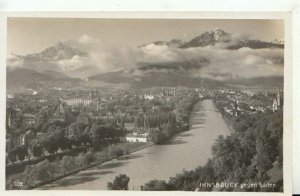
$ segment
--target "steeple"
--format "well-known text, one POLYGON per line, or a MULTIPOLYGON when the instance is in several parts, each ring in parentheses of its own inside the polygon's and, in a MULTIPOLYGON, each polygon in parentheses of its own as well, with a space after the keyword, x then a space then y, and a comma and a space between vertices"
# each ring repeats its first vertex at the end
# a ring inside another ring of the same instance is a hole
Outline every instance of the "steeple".
POLYGON ((280 97, 281 99, 280 95, 280 91, 278 89, 277 98, 277 104, 279 108, 281 105, 280 97))

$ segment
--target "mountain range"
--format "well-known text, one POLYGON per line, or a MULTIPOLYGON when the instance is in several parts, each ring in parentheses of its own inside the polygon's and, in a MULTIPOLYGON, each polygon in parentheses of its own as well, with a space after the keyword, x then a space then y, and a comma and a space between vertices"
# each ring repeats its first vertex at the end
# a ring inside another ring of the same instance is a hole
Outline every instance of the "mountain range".
POLYGON ((150 44, 170 46, 180 48, 187 48, 198 47, 213 46, 217 44, 220 44, 227 43, 226 48, 229 49, 239 49, 244 47, 253 48, 251 49, 268 48, 284 48, 284 41, 276 39, 274 41, 270 42, 266 42, 264 41, 247 39, 235 40, 234 36, 230 34, 219 28, 217 28, 212 30, 208 31, 205 32, 198 36, 197 36, 188 42, 183 41, 178 39, 174 39, 168 42, 169 41, 159 41, 140 46, 140 47, 144 47, 150 44))
MULTIPOLYGON (((134 49, 134 62, 142 56, 144 58, 136 63, 136 65, 126 69, 120 69, 103 72, 99 69, 100 63, 91 64, 91 54, 83 49, 79 49, 67 43, 59 42, 53 46, 47 48, 39 53, 29 54, 24 56, 12 54, 7 60, 7 88, 18 88, 20 87, 29 88, 46 85, 58 85, 62 84, 73 85, 80 85, 84 80, 83 79, 99 81, 112 84, 125 83, 133 87, 149 87, 165 85, 166 86, 172 86, 223 85, 229 83, 251 85, 255 85, 259 83, 263 83, 269 79, 274 82, 274 77, 263 76, 256 82, 252 78, 234 77, 230 77, 220 80, 213 76, 218 74, 211 73, 209 78, 201 76, 203 70, 207 70, 216 61, 211 57, 205 54, 206 50, 226 52, 230 54, 236 50, 236 53, 241 53, 240 49, 246 48, 251 49, 261 49, 265 50, 272 49, 284 49, 284 42, 280 40, 276 40, 269 42, 247 39, 240 39, 218 28, 203 33, 188 41, 173 39, 170 41, 157 41, 142 45, 134 49), (158 61, 151 62, 158 56, 158 61)), ((225 69, 225 65, 220 69, 225 69)), ((106 56, 112 55, 108 53, 106 56)))

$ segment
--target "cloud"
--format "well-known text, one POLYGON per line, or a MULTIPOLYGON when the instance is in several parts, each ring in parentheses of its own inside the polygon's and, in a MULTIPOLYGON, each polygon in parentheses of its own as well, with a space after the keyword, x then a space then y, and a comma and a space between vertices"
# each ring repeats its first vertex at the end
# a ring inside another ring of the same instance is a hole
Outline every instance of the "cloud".
POLYGON ((196 77, 210 78, 216 80, 221 80, 243 78, 264 77, 271 76, 283 76, 284 50, 282 49, 269 48, 263 49, 258 49, 242 48, 238 50, 229 50, 218 47, 220 46, 212 47, 200 47, 183 49, 173 48, 168 48, 164 46, 152 46, 143 51, 143 59, 144 64, 150 63, 149 64, 161 61, 162 62, 177 62, 204 63, 201 61, 197 61, 197 59, 207 59, 210 64, 203 66, 202 65, 198 71, 192 70, 191 74, 196 77))
POLYGON ((76 55, 71 58, 72 59, 67 59, 59 60, 53 63, 57 64, 61 71, 67 71, 77 69, 84 66, 88 65, 90 61, 89 57, 82 57, 78 55, 76 55))
MULTIPOLYGON (((72 58, 49 62, 52 67, 56 66, 63 71, 68 71, 83 68, 93 67, 93 74, 122 70, 128 71, 135 70, 141 66, 155 64, 158 66, 166 64, 169 66, 181 64, 184 66, 191 65, 197 67, 197 69, 193 69, 190 74, 195 77, 199 77, 208 78, 216 80, 222 80, 240 78, 250 78, 262 76, 283 76, 284 50, 275 48, 259 49, 241 48, 237 50, 230 50, 224 49, 230 44, 232 44, 242 39, 248 39, 248 35, 243 35, 233 34, 230 42, 223 44, 216 44, 215 46, 188 48, 184 49, 171 47, 164 45, 148 44, 140 48, 128 46, 113 45, 105 40, 97 39, 85 34, 77 39, 70 40, 65 42, 69 46, 85 52, 89 55, 81 56, 75 55, 72 58)), ((17 56, 13 56, 7 60, 8 66, 13 68, 23 66, 24 61, 17 56)), ((135 71, 136 74, 141 75, 144 73, 140 71, 135 71)), ((159 71, 166 71, 166 69, 162 69, 159 71)))
POLYGON ((210 65, 199 70, 195 75, 212 79, 221 80, 243 78, 263 77, 272 76, 283 76, 283 60, 284 56, 283 49, 258 49, 242 48, 238 50, 230 50, 220 49, 211 51, 204 49, 206 54, 210 60, 210 65))
POLYGON ((7 59, 7 66, 8 64, 7 68, 11 70, 14 69, 18 68, 23 67, 24 61, 24 59, 19 57, 19 56, 13 54, 9 54, 8 58, 7 59))
POLYGON ((78 37, 78 42, 82 44, 90 44, 99 43, 100 41, 101 40, 92 37, 86 34, 82 35, 79 39, 78 37))

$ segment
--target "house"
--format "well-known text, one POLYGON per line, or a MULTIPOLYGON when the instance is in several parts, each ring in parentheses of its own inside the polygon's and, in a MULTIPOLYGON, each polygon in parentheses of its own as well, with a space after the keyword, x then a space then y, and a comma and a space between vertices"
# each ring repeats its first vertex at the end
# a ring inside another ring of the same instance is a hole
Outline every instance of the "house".
POLYGON ((137 136, 145 136, 146 137, 150 134, 147 132, 140 131, 136 132, 133 132, 132 135, 137 136))
POLYGON ((126 137, 126 141, 129 142, 146 142, 148 141, 147 136, 143 135, 138 135, 128 134, 126 137))
POLYGON ((119 109, 117 109, 114 114, 114 116, 118 117, 122 118, 120 117, 125 117, 126 115, 126 113, 119 109))
POLYGON ((35 115, 31 114, 24 114, 23 117, 23 123, 28 126, 36 126, 37 121, 37 117, 35 115))
POLYGON ((70 125, 69 126, 66 133, 67 138, 71 140, 72 139, 76 139, 76 125, 73 123, 70 125))
POLYGON ((76 121, 77 123, 81 123, 85 125, 88 125, 90 122, 90 117, 92 117, 92 114, 91 113, 83 112, 79 114, 76 121))
POLYGON ((18 136, 17 141, 17 146, 24 146, 26 143, 26 134, 22 134, 18 136))
POLYGON ((36 138, 38 142, 41 142, 47 137, 51 135, 48 133, 38 132, 36 136, 36 138))
POLYGON ((114 115, 110 112, 108 112, 102 111, 100 114, 101 117, 99 118, 104 119, 113 119, 114 117, 114 115))
POLYGON ((93 99, 89 98, 69 98, 65 99, 66 106, 67 105, 71 106, 78 105, 86 105, 84 106, 91 104, 93 101, 93 99))
POLYGON ((128 131, 132 131, 134 128, 134 123, 131 123, 128 122, 124 123, 125 127, 128 131))
POLYGON ((145 99, 152 100, 154 99, 154 96, 149 94, 145 94, 144 97, 145 99))

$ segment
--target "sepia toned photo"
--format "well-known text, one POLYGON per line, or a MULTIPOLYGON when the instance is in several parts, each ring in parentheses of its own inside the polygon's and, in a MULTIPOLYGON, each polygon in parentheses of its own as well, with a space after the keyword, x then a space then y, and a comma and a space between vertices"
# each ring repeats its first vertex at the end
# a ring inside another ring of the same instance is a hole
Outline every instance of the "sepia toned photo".
POLYGON ((191 19, 109 18, 67 18, 7 17, 6 96, 6 117, 5 182, 6 190, 117 190, 140 191, 262 192, 284 192, 283 138, 285 21, 281 19, 191 19))

